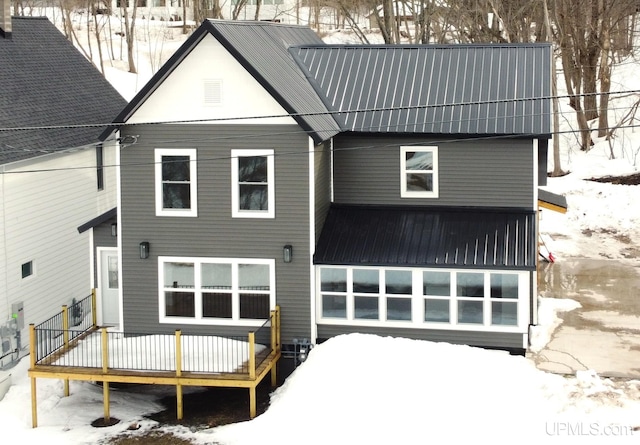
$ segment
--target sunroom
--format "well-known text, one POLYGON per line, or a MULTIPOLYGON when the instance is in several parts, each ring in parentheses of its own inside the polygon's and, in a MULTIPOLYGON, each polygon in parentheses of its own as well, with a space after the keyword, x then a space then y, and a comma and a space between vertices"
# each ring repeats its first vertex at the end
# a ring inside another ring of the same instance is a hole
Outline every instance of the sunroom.
POLYGON ((321 234, 314 259, 316 274, 316 320, 321 338, 324 332, 338 333, 358 331, 390 333, 430 339, 429 331, 439 332, 438 339, 446 339, 448 330, 458 341, 473 344, 474 332, 480 332, 526 335, 532 320, 532 299, 536 257, 535 240, 535 212, 514 209, 351 206, 333 204, 321 234), (469 332, 466 341, 459 331, 469 332))

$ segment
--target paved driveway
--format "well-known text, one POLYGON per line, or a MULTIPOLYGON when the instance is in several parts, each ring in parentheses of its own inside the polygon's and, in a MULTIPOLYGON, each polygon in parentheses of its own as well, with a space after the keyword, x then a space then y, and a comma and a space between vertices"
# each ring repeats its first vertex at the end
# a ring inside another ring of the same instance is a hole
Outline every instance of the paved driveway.
POLYGON ((543 350, 531 356, 540 369, 553 372, 572 374, 579 370, 595 370, 600 376, 640 378, 640 264, 626 263, 610 260, 580 259, 568 259, 552 264, 541 264, 539 271, 539 294, 545 297, 574 299, 583 307, 559 315, 563 321, 553 334, 551 340, 543 350))

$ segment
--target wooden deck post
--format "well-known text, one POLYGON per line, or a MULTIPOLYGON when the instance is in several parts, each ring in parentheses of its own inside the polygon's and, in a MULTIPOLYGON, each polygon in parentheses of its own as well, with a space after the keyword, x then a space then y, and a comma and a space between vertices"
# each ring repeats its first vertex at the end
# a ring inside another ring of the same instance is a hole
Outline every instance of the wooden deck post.
POLYGON ((96 289, 92 287, 91 294, 91 299, 92 319, 92 326, 95 328, 97 325, 97 304, 96 289))
MULTIPOLYGON (((102 356, 102 370, 105 375, 108 371, 108 362, 109 358, 108 351, 108 341, 107 328, 103 327, 101 330, 102 356)), ((104 420, 107 424, 110 420, 109 397, 109 384, 107 381, 103 381, 103 394, 104 416, 104 420)))
POLYGON ((250 331, 248 335, 249 349, 249 380, 255 380, 256 374, 256 369, 255 346, 255 333, 250 331))
MULTIPOLYGON (((175 330, 175 343, 176 377, 181 377, 182 365, 182 359, 181 336, 181 330, 175 330)), ((178 378, 176 386, 177 417, 178 421, 183 419, 183 395, 182 386, 178 378)))
MULTIPOLYGON (((30 369, 34 369, 36 361, 36 340, 35 325, 30 323, 29 328, 30 354, 30 369)), ((31 396, 32 418, 32 428, 37 428, 37 399, 36 382, 36 378, 31 377, 31 396)))
POLYGON ((252 385, 249 389, 250 401, 250 417, 251 419, 255 418, 257 413, 256 404, 256 387, 252 385))
MULTIPOLYGON (((68 309, 67 305, 62 305, 62 317, 63 337, 64 349, 68 351, 69 345, 69 328, 68 309)), ((69 397, 69 380, 64 378, 63 383, 63 392, 65 397, 69 397)))
POLYGON ((110 403, 109 382, 107 381, 103 381, 103 391, 104 413, 104 421, 107 425, 110 421, 110 403))

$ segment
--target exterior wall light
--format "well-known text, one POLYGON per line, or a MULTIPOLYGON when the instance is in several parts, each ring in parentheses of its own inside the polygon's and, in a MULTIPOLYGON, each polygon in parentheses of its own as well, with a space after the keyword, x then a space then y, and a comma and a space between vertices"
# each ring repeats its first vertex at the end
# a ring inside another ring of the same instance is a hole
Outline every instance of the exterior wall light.
POLYGON ((291 263, 292 261, 292 245, 286 244, 283 248, 283 261, 286 263, 291 263))
POLYGON ((117 223, 112 223, 111 226, 111 236, 117 236, 117 223))
POLYGON ((139 250, 140 258, 143 259, 148 259, 150 250, 150 246, 149 242, 144 241, 146 242, 141 242, 139 245, 139 250))

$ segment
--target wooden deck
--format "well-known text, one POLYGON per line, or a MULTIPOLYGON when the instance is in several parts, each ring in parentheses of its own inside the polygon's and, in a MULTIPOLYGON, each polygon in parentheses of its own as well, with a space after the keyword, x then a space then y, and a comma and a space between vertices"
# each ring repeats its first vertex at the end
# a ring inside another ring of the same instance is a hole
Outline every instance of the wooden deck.
POLYGON ((256 332, 249 332, 245 340, 227 337, 187 336, 176 330, 175 335, 165 335, 160 341, 150 342, 149 338, 156 340, 158 336, 132 337, 93 326, 70 341, 68 330, 55 331, 55 335, 62 338, 61 345, 50 352, 37 349, 41 341, 35 326, 30 324, 30 335, 31 361, 28 373, 31 380, 32 412, 32 426, 37 428, 37 378, 60 379, 64 381, 64 395, 69 396, 69 380, 103 382, 104 421, 110 420, 109 397, 109 383, 159 384, 176 386, 177 416, 179 420, 183 418, 182 387, 187 386, 248 388, 249 392, 250 412, 251 419, 256 416, 256 387, 270 373, 272 386, 276 386, 276 365, 281 356, 280 331, 280 310, 277 306, 263 327, 262 337, 269 336, 268 344, 256 344, 256 332), (143 339, 133 347, 125 339, 143 339), (151 358, 142 365, 139 360, 140 356, 151 358), (153 350, 153 345, 160 346, 162 354, 153 350), (197 362, 190 359, 197 356, 197 362))

